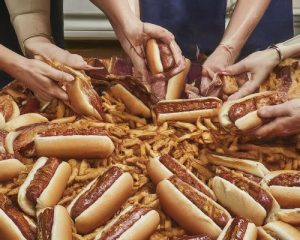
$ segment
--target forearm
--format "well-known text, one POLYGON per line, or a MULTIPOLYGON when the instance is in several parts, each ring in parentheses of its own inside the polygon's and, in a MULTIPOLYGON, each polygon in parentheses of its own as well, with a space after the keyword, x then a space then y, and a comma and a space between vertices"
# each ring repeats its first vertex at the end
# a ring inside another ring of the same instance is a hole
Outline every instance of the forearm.
POLYGON ((299 56, 300 54, 300 35, 297 36, 284 42, 277 44, 282 55, 282 59, 285 59, 290 57, 299 56))
POLYGON ((24 57, 12 51, 0 44, 0 69, 12 76, 15 77, 16 77, 22 65, 26 60, 24 57))
POLYGON ((104 12, 111 22, 115 29, 116 28, 121 29, 125 32, 129 30, 130 30, 135 23, 140 21, 139 18, 139 10, 138 1, 136 0, 108 0, 110 1, 104 0, 92 0, 90 1, 94 4, 104 12))
POLYGON ((5 0, 8 9, 10 14, 11 21, 14 27, 21 47, 24 53, 24 43, 26 40, 36 36, 42 36, 46 38, 51 38, 50 12, 50 0, 5 0))
POLYGON ((242 48, 257 25, 264 14, 271 0, 238 0, 235 9, 228 26, 226 30, 222 39, 221 44, 222 44, 229 48, 234 58, 236 58, 242 48))

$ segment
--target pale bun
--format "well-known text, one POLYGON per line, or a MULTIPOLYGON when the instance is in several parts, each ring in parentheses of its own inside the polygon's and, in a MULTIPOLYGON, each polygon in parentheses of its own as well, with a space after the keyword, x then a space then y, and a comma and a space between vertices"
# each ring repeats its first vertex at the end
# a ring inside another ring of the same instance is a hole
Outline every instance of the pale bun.
POLYGON ((5 150, 10 154, 14 154, 14 148, 13 144, 15 139, 20 135, 21 131, 13 131, 8 133, 5 139, 5 150))
POLYGON ((114 97, 120 99, 126 106, 131 113, 135 115, 141 116, 147 118, 151 117, 151 112, 150 110, 142 101, 132 94, 124 87, 120 84, 113 85, 110 89, 114 97))
POLYGON ((221 125, 225 128, 229 129, 233 127, 236 127, 242 131, 257 127, 262 123, 261 119, 257 116, 257 111, 254 111, 250 113, 239 119, 234 123, 229 119, 229 115, 228 114, 231 108, 234 104, 243 102, 250 99, 263 96, 269 96, 275 93, 272 91, 267 91, 265 92, 264 92, 252 94, 237 100, 229 101, 225 102, 221 108, 219 112, 219 121, 221 125))
POLYGON ((34 139, 36 155, 39 156, 48 156, 62 158, 74 158, 78 159, 89 158, 95 158, 95 159, 108 157, 114 150, 114 145, 112 141, 108 136, 86 135, 73 135, 69 136, 39 136, 34 139))
POLYGON ((279 210, 279 206, 277 202, 273 198, 273 204, 270 213, 267 213, 265 209, 257 202, 246 192, 240 189, 236 186, 228 181, 218 176, 215 176, 212 181, 212 188, 220 204, 234 214, 248 219, 257 225, 262 225, 266 219, 270 217, 273 213, 279 210))
MULTIPOLYGON (((150 160, 147 166, 147 171, 152 181, 155 185, 159 183, 159 182, 172 176, 174 173, 168 169, 165 165, 160 162, 160 157, 155 157, 151 159, 150 160)), ((216 198, 213 191, 204 183, 200 180, 189 170, 182 164, 178 161, 177 161, 173 158, 171 159, 174 161, 183 169, 188 173, 190 177, 197 181, 204 189, 206 189, 209 194, 209 195, 212 199, 216 200, 216 198)))
MULTIPOLYGON (((186 197, 168 180, 162 180, 157 186, 157 194, 161 204, 165 212, 181 226, 186 231, 190 234, 206 234, 213 238, 217 238, 221 232, 221 228, 215 223, 214 223, 212 219, 206 215, 195 205, 186 197)), ((205 197, 210 204, 217 204, 212 200, 205 195, 200 192, 198 193, 205 197)), ((224 209, 228 215, 230 217, 229 213, 224 209)))
MULTIPOLYGON (((86 95, 83 91, 84 86, 83 85, 82 81, 85 81, 84 76, 81 78, 76 77, 75 80, 67 84, 66 87, 68 95, 69 100, 73 110, 79 114, 86 116, 89 116, 99 120, 103 120, 100 114, 95 107, 91 104, 89 96, 86 95)), ((93 94, 97 94, 93 89, 91 86, 91 90, 93 91, 93 94)))
MULTIPOLYGON (((133 179, 129 173, 123 173, 103 195, 99 198, 90 206, 86 209, 74 220, 76 229, 79 233, 86 234, 92 232, 96 228, 104 224, 119 210, 122 205, 130 196, 132 192, 133 186, 133 179)), ((83 189, 80 193, 70 204, 67 209, 70 214, 74 205, 81 195, 88 191, 97 179, 95 179, 83 189)))
POLYGON ((0 161, 0 182, 3 181, 11 180, 13 178, 19 176, 20 173, 26 169, 26 166, 18 160, 16 159, 6 159, 0 161))
MULTIPOLYGON (((256 240, 257 236, 257 229, 254 223, 248 222, 246 231, 244 236, 242 240, 256 240)), ((234 219, 231 219, 227 224, 217 239, 218 240, 226 240, 228 239, 224 239, 227 231, 232 223, 234 219)), ((231 239, 230 237, 229 239, 231 239)))
POLYGON ((300 226, 300 208, 295 208, 293 209, 282 209, 278 211, 275 215, 275 217, 276 219, 287 223, 292 225, 299 226, 300 226))
POLYGON ((1 109, 4 109, 1 111, 5 111, 6 107, 7 107, 10 106, 12 111, 9 118, 5 119, 5 118, 2 112, 0 112, 0 129, 6 128, 5 127, 5 123, 20 115, 20 111, 18 106, 14 100, 13 100, 11 96, 7 95, 2 95, 4 96, 0 96, 0 105, 1 109), (7 105, 8 103, 8 106, 7 105))
MULTIPOLYGON (((62 235, 64 238, 64 240, 72 240, 72 226, 73 224, 71 219, 65 207, 64 207, 60 205, 57 205, 53 207, 54 211, 54 216, 51 234, 51 239, 56 240, 56 239, 60 239, 62 235)), ((47 209, 48 208, 43 208, 37 212, 37 216, 47 209)))
POLYGON ((121 235, 119 239, 124 239, 137 240, 148 239, 152 233, 156 230, 159 224, 160 220, 160 218, 158 212, 154 210, 150 211, 144 215, 136 222, 126 231, 121 235))
POLYGON ((224 156, 213 154, 208 154, 207 157, 210 163, 215 164, 213 165, 224 166, 233 169, 243 171, 250 174, 263 178, 264 176, 270 172, 262 163, 255 161, 246 159, 242 159, 231 157, 224 156))
POLYGON ((6 123, 4 129, 7 131, 14 131, 19 128, 27 126, 34 124, 48 122, 48 119, 41 115, 37 113, 26 113, 28 114, 23 114, 16 117, 6 123))
POLYGON ((156 74, 164 72, 164 70, 161 59, 160 55, 160 51, 157 43, 155 39, 149 39, 146 44, 146 55, 147 63, 151 73, 154 74, 156 74))
POLYGON ((186 58, 185 61, 185 66, 184 70, 170 78, 168 81, 168 82, 165 100, 170 100, 179 99, 181 96, 184 90, 185 86, 185 82, 187 75, 189 72, 191 66, 191 62, 190 60, 186 58))
POLYGON ((21 186, 19 190, 18 197, 18 201, 19 205, 24 212, 31 216, 36 216, 36 208, 40 208, 51 207, 58 203, 61 198, 66 187, 68 182, 68 180, 71 174, 71 169, 70 165, 66 162, 61 162, 50 181, 37 200, 37 204, 32 203, 26 196, 26 192, 28 187, 33 179, 35 174, 40 168, 44 166, 48 159, 48 158, 44 157, 40 157, 36 162, 24 182, 21 186))
MULTIPOLYGON (((272 185, 268 187, 270 191, 274 197, 278 202, 282 208, 300 208, 300 187, 294 186, 296 187, 280 186, 276 185, 272 185)), ((265 176, 264 180, 269 186, 268 182, 273 178, 283 173, 299 173, 299 171, 293 170, 279 170, 277 171, 273 171, 269 173, 269 174, 265 176)))
POLYGON ((258 228, 258 240, 296 240, 300 239, 300 233, 297 229, 286 223, 279 221, 273 221, 275 222, 271 222, 263 226, 258 228), (269 235, 266 231, 267 230, 271 231, 276 234, 277 238, 275 238, 269 235))
MULTIPOLYGON (((159 124, 168 121, 172 121, 195 122, 199 118, 197 117, 206 118, 213 117, 217 115, 219 111, 219 108, 215 108, 213 109, 207 109, 188 111, 179 112, 167 113, 159 113, 155 114, 153 110, 154 122, 155 122, 159 124)), ((186 99, 168 100, 164 100, 159 102, 158 104, 169 103, 177 103, 184 102, 199 101, 207 99, 210 99, 219 101, 221 105, 222 101, 221 100, 215 97, 202 97, 204 98, 194 99, 186 99)))

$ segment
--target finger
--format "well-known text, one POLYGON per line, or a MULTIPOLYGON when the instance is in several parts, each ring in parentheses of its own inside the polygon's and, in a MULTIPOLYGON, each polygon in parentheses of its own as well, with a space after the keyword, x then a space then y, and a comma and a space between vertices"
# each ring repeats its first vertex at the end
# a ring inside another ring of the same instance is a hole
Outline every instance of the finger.
POLYGON ((235 100, 241 98, 250 94, 256 91, 258 87, 259 87, 261 82, 260 79, 255 79, 251 80, 248 80, 239 90, 239 91, 231 95, 228 99, 231 101, 231 100, 235 100))
POLYGON ((247 72, 247 68, 244 60, 241 61, 233 65, 229 66, 227 66, 223 72, 222 73, 222 74, 227 75, 237 75, 242 73, 247 72))
POLYGON ((39 100, 45 102, 50 102, 53 98, 52 96, 42 91, 38 91, 34 93, 35 97, 39 100))
POLYGON ((282 104, 270 106, 266 106, 258 110, 258 116, 262 118, 274 118, 286 116, 289 116, 289 108, 287 105, 287 103, 284 103, 282 104))
POLYGON ((58 82, 69 82, 74 80, 74 77, 71 75, 62 71, 60 71, 49 66, 45 64, 44 67, 44 75, 58 82))
POLYGON ((49 91, 49 93, 50 95, 63 101, 68 101, 68 96, 66 92, 61 88, 58 85, 54 84, 49 91))
POLYGON ((162 77, 163 75, 165 79, 169 79, 174 76, 178 74, 184 70, 185 68, 185 63, 182 64, 178 65, 180 66, 177 66, 169 71, 167 72, 161 73, 162 77))
POLYGON ((81 55, 67 53, 65 59, 61 61, 63 62, 62 63, 67 65, 73 68, 83 70, 87 67, 89 66, 86 61, 85 62, 82 56, 79 56, 81 55))
POLYGON ((181 50, 175 41, 173 40, 169 46, 173 55, 176 65, 178 65, 183 64, 184 60, 184 56, 183 58, 181 50))
POLYGON ((271 136, 276 136, 285 135, 286 133, 286 131, 283 126, 285 125, 285 122, 290 120, 290 118, 288 117, 284 117, 282 118, 278 118, 273 121, 269 123, 264 125, 255 131, 255 135, 260 137, 271 136))
POLYGON ((144 32, 151 37, 156 39, 160 39, 163 42, 169 45, 175 38, 173 34, 171 32, 164 28, 160 26, 154 24, 148 23, 144 23, 144 32))

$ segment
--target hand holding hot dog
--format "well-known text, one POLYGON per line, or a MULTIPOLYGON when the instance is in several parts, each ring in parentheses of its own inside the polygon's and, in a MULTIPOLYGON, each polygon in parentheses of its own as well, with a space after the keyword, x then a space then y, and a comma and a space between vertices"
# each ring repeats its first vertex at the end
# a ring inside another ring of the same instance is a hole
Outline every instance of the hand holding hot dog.
POLYGON ((258 114, 260 118, 267 119, 272 119, 271 123, 266 124, 258 129, 255 133, 259 136, 263 137, 264 136, 285 136, 295 134, 300 132, 300 99, 294 99, 279 105, 271 106, 267 106, 258 110, 258 114))

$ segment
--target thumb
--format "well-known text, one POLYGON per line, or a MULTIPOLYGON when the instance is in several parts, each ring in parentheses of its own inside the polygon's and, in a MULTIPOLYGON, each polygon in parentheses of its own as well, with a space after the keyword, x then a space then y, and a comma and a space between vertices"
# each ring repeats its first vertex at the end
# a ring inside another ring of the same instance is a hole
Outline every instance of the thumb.
POLYGON ((239 62, 230 66, 228 66, 224 69, 226 70, 222 72, 223 74, 232 75, 236 75, 246 72, 247 70, 245 62, 243 60, 239 62))
POLYGON ((258 116, 262 118, 274 118, 281 117, 289 115, 289 109, 287 105, 287 101, 286 103, 280 104, 279 105, 267 106, 263 107, 258 110, 258 116))

